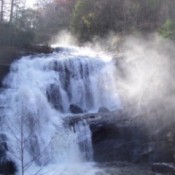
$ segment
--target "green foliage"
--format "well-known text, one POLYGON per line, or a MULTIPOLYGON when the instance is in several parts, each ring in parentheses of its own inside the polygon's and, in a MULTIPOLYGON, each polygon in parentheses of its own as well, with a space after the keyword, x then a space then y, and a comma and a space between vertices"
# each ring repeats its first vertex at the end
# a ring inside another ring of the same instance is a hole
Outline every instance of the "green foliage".
POLYGON ((91 32, 92 23, 95 17, 93 11, 93 1, 89 0, 78 0, 77 4, 76 5, 73 13, 73 17, 71 23, 71 28, 73 32, 74 33, 79 34, 79 38, 87 39, 91 32))
POLYGON ((160 32, 160 33, 163 37, 171 39, 175 39, 175 22, 173 20, 169 19, 167 19, 161 28, 159 32, 160 32))
POLYGON ((19 11, 13 23, 7 22, 1 22, 0 25, 0 46, 7 46, 24 47, 30 44, 34 41, 35 36, 34 32, 35 33, 36 19, 36 15, 34 10, 27 9, 25 10, 19 11))
POLYGON ((95 36, 104 36, 108 33, 112 31, 120 33, 129 33, 133 31, 146 32, 146 33, 151 32, 158 31, 161 27, 160 33, 164 36, 169 38, 174 39, 174 27, 173 20, 175 20, 175 12, 173 6, 175 5, 175 1, 167 0, 169 1, 159 0, 107 0, 109 1, 103 0, 78 0, 73 13, 73 17, 71 21, 71 27, 72 31, 78 35, 80 39, 85 40, 89 40, 95 36), (172 21, 167 20, 172 18, 172 21), (163 24, 162 23, 163 21, 167 21, 163 24))
POLYGON ((0 46, 10 46, 23 47, 32 43, 34 39, 34 32, 31 30, 30 29, 22 30, 18 28, 16 27, 18 26, 11 25, 8 23, 2 23, 4 24, 0 24, 0 46))
POLYGON ((95 36, 103 37, 110 32, 114 32, 123 34, 140 31, 148 33, 150 32, 159 31, 162 36, 175 39, 174 29, 175 13, 174 9, 175 1, 170 0, 164 1, 166 0, 65 0, 51 0, 44 3, 36 9, 32 9, 18 8, 18 9, 13 17, 12 23, 2 20, 0 24, 0 45, 7 45, 9 44, 21 47, 29 44, 33 42, 40 43, 47 42, 60 31, 66 29, 70 29, 82 41, 91 40, 95 36))
POLYGON ((13 35, 15 35, 14 45, 18 46, 19 47, 24 47, 33 43, 34 39, 34 32, 30 30, 25 30, 27 31, 19 31, 13 35))
POLYGON ((134 28, 139 30, 140 27, 141 31, 142 29, 149 30, 149 28, 154 28, 156 25, 155 21, 159 15, 159 0, 148 0, 144 1, 130 0, 93 0, 95 1, 89 0, 78 0, 74 10, 73 16, 71 24, 72 31, 78 35, 80 39, 85 40, 90 40, 94 36, 105 36, 109 32, 113 31, 118 32, 128 32, 133 30, 134 28))
POLYGON ((13 23, 13 25, 17 28, 22 31, 31 30, 35 30, 37 26, 39 13, 36 10, 32 9, 22 9, 24 10, 20 10, 17 14, 15 19, 13 23))
POLYGON ((89 40, 94 36, 104 36, 106 33, 115 28, 114 24, 117 17, 117 13, 121 13, 120 12, 117 8, 119 2, 112 0, 108 0, 108 3, 104 0, 78 0, 73 13, 73 17, 71 23, 71 28, 73 32, 74 33, 78 34, 79 38, 82 40, 89 40))
POLYGON ((75 4, 77 0, 52 0, 50 1, 44 1, 47 2, 47 3, 43 5, 41 9, 38 9, 39 14, 38 15, 38 21, 36 25, 37 35, 37 40, 42 41, 47 40, 47 41, 57 34, 61 31, 66 29, 67 30, 68 30, 70 26, 70 22, 73 14, 73 9, 75 8, 75 4), (44 39, 41 38, 45 37, 44 38, 44 39))
POLYGON ((8 23, 0 23, 0 46, 5 46, 10 44, 10 35, 9 37, 10 29, 10 24, 8 23))

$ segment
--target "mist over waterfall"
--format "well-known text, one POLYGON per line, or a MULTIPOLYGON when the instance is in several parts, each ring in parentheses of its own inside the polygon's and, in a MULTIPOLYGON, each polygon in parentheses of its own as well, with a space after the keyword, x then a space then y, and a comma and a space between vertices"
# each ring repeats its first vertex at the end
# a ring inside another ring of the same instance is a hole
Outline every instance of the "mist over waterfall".
POLYGON ((112 61, 105 59, 105 56, 100 56, 94 53, 89 52, 85 49, 77 48, 60 48, 51 54, 27 56, 20 59, 12 64, 10 72, 3 82, 5 87, 0 94, 1 139, 7 143, 7 149, 3 159, 10 159, 16 163, 18 173, 27 172, 26 174, 35 174, 41 172, 50 175, 83 175, 81 174, 93 175, 97 170, 91 166, 88 162, 93 162, 93 154, 90 128, 85 121, 78 122, 75 126, 70 127, 65 124, 65 119, 67 115, 71 115, 70 106, 75 105, 82 109, 83 113, 92 112, 97 112, 101 106, 112 110, 120 108, 120 101, 116 89, 114 77, 115 71, 115 67, 112 61))

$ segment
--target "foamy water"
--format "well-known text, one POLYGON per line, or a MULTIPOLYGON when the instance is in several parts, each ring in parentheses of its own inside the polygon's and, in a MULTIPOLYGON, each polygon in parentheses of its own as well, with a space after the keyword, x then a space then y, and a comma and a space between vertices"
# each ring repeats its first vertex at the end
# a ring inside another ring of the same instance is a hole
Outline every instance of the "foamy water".
POLYGON ((68 48, 48 55, 40 55, 24 57, 17 61, 11 66, 11 70, 8 76, 4 79, 4 84, 7 88, 0 94, 1 130, 7 137, 7 144, 8 146, 7 157, 15 162, 18 168, 18 174, 22 174, 22 170, 27 174, 68 175, 93 175, 101 171, 93 164, 93 152, 92 147, 91 132, 88 124, 84 121, 78 123, 73 127, 68 127, 65 123, 65 118, 69 112, 69 106, 72 104, 78 105, 84 112, 97 111, 101 107, 106 107, 112 110, 120 107, 120 101, 117 92, 114 78, 115 72, 115 68, 112 61, 104 61, 99 55, 91 54, 85 50, 68 48))

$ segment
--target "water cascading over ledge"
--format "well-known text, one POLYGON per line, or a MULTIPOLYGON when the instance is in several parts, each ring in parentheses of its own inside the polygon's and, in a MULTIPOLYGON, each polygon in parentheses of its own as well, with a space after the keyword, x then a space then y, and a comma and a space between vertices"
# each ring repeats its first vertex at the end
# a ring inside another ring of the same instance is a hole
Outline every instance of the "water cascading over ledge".
MULTIPOLYGON (((99 107, 104 106, 110 109, 116 109, 119 105, 119 101, 117 96, 114 78, 114 74, 115 68, 111 63, 107 63, 101 60, 101 58, 89 56, 85 54, 74 52, 73 50, 71 54, 67 51, 60 54, 61 58, 52 60, 46 65, 45 70, 54 70, 57 74, 57 79, 54 83, 50 84, 50 85, 47 91, 48 98, 55 108, 61 112, 65 113, 69 112, 69 108, 72 103, 80 107, 83 111, 87 112, 92 111, 98 111, 99 107)), ((53 56, 57 58, 57 54, 53 56)))
POLYGON ((64 120, 67 114, 70 113, 69 109, 71 104, 77 105, 85 112, 97 111, 101 107, 106 107, 112 110, 120 106, 119 100, 114 81, 115 68, 111 61, 105 61, 99 56, 82 49, 64 49, 60 52, 55 52, 51 54, 30 56, 24 57, 12 64, 10 72, 4 81, 5 89, 0 95, 1 131, 1 135, 5 135, 7 147, 2 160, 10 159, 16 163, 19 174, 25 172, 34 174, 38 171, 45 172, 49 171, 48 175, 61 175, 59 174, 73 175, 82 174, 85 170, 87 175, 92 175, 96 170, 92 168, 89 171, 89 166, 79 166, 88 161, 92 161, 93 153, 91 139, 91 132, 87 123, 84 121, 78 123, 73 128, 69 128, 64 125, 64 120), (76 170, 70 168, 75 167, 75 163, 78 165, 76 170), (51 166, 56 165, 56 170, 51 166), (45 167, 52 167, 50 169, 45 167))

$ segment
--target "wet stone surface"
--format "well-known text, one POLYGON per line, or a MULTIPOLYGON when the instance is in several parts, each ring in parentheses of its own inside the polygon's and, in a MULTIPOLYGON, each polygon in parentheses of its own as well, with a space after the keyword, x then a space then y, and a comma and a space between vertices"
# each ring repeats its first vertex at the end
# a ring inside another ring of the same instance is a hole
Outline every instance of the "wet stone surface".
POLYGON ((110 163, 104 163, 99 165, 100 169, 103 169, 103 172, 102 172, 97 175, 159 175, 161 174, 157 174, 151 171, 151 168, 149 166, 133 164, 125 162, 114 162, 110 163))

